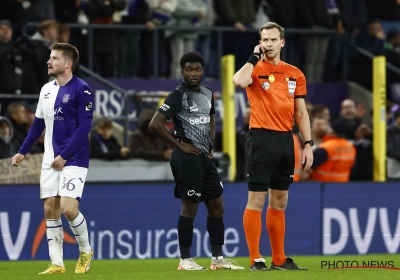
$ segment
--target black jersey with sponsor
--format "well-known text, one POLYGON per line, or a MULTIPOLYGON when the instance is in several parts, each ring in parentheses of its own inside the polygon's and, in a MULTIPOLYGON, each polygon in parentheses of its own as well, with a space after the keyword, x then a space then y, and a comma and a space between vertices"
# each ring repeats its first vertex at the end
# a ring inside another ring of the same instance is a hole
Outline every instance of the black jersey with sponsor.
POLYGON ((172 119, 174 124, 175 130, 174 136, 179 140, 192 144, 202 150, 205 154, 209 154, 212 148, 213 141, 210 134, 210 116, 215 114, 213 94, 211 89, 203 85, 200 86, 200 91, 198 92, 190 88, 184 83, 184 82, 170 93, 157 111, 161 113, 168 119, 172 119))

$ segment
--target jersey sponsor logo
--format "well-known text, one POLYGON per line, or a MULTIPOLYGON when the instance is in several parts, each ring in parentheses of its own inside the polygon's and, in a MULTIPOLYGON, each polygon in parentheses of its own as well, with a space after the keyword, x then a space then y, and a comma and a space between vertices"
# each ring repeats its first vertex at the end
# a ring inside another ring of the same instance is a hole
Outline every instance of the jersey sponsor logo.
POLYGON ((54 115, 63 114, 62 109, 62 107, 60 106, 54 110, 54 115))
POLYGON ((198 112, 199 110, 199 109, 196 103, 193 101, 193 106, 189 106, 190 113, 191 112, 198 112))
POLYGON ((168 111, 170 108, 170 106, 164 103, 160 106, 160 109, 164 111, 168 111))
POLYGON ((296 88, 296 81, 293 81, 289 80, 288 83, 288 88, 290 96, 293 96, 294 93, 296 88))
POLYGON ((68 102, 70 98, 70 94, 64 94, 63 99, 62 97, 62 102, 65 103, 67 103, 68 102))
POLYGON ((270 83, 268 82, 264 82, 263 84, 262 82, 262 87, 264 90, 268 90, 270 87, 270 83))
POLYGON ((200 197, 201 197, 201 193, 196 193, 195 190, 189 190, 187 193, 188 196, 193 196, 194 195, 200 197))
POLYGON ((92 109, 92 102, 86 102, 85 110, 87 111, 91 111, 92 109))
POLYGON ((91 95, 91 92, 87 90, 85 90, 84 93, 88 93, 86 94, 91 95))
POLYGON ((45 113, 45 119, 48 120, 53 121, 51 120, 63 121, 64 119, 62 108, 60 105, 59 107, 54 109, 54 112, 53 109, 47 109, 45 113))
POLYGON ((206 124, 210 123, 210 116, 201 116, 203 117, 195 118, 189 118, 189 121, 191 125, 206 124))

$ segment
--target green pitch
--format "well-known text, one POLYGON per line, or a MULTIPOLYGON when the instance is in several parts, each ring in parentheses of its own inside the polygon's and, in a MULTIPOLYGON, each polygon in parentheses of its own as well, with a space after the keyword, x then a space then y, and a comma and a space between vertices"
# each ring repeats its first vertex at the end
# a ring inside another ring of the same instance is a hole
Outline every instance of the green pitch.
MULTIPOLYGON (((244 266, 246 270, 238 271, 225 270, 213 271, 177 271, 179 259, 156 259, 138 260, 134 259, 126 260, 93 260, 90 271, 86 274, 82 275, 74 275, 74 269, 76 262, 68 260, 65 264, 67 270, 67 274, 47 275, 38 275, 37 273, 46 269, 48 264, 48 261, 0 261, 0 279, 4 280, 25 279, 107 279, 116 279, 120 280, 131 279, 144 279, 148 280, 155 279, 190 280, 188 279, 221 280, 226 279, 230 280, 255 279, 301 280, 320 279, 324 280, 349 279, 359 280, 376 279, 400 279, 400 270, 392 270, 380 268, 360 268, 329 270, 325 262, 330 262, 332 268, 333 265, 341 266, 347 261, 348 265, 356 266, 357 262, 360 266, 365 266, 388 265, 396 268, 400 268, 400 255, 373 255, 353 256, 346 255, 342 256, 297 256, 293 257, 296 263, 300 266, 308 267, 310 271, 275 271, 253 272, 248 269, 248 258, 232 258, 240 265, 244 266)), ((201 265, 208 267, 210 263, 210 258, 196 258, 197 262, 201 265)), ((272 258, 266 258, 268 266, 272 258)))

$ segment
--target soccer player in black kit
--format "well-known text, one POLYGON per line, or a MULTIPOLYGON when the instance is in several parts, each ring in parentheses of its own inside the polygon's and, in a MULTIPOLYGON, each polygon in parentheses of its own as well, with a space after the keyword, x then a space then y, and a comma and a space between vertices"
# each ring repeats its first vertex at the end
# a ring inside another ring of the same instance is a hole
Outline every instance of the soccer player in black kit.
POLYGON ((179 247, 181 256, 178 270, 203 270, 207 268, 201 266, 192 259, 190 253, 190 248, 192 244, 193 230, 193 224, 200 202, 204 201, 208 211, 207 228, 210 238, 212 257, 210 269, 244 269, 234 262, 223 257, 222 248, 224 241, 224 225, 223 220, 224 206, 222 197, 223 187, 213 159, 213 140, 215 136, 214 102, 212 89, 200 84, 204 71, 204 59, 199 52, 188 52, 181 57, 180 63, 183 82, 171 92, 155 114, 150 123, 150 129, 174 147, 170 161, 171 168, 176 184, 173 196, 182 200, 182 206, 178 224, 179 247), (170 134, 164 124, 166 120, 172 118, 175 129, 174 137, 170 134))

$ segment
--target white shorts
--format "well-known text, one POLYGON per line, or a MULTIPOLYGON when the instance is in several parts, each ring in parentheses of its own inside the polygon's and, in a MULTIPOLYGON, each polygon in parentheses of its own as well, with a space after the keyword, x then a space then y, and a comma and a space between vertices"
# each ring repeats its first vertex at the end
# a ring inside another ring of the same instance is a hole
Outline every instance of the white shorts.
POLYGON ((87 168, 75 166, 67 166, 62 169, 62 171, 57 171, 50 167, 42 167, 40 179, 40 198, 42 199, 50 197, 59 196, 64 196, 74 198, 80 201, 83 191, 84 185, 86 178, 88 170, 87 168))

